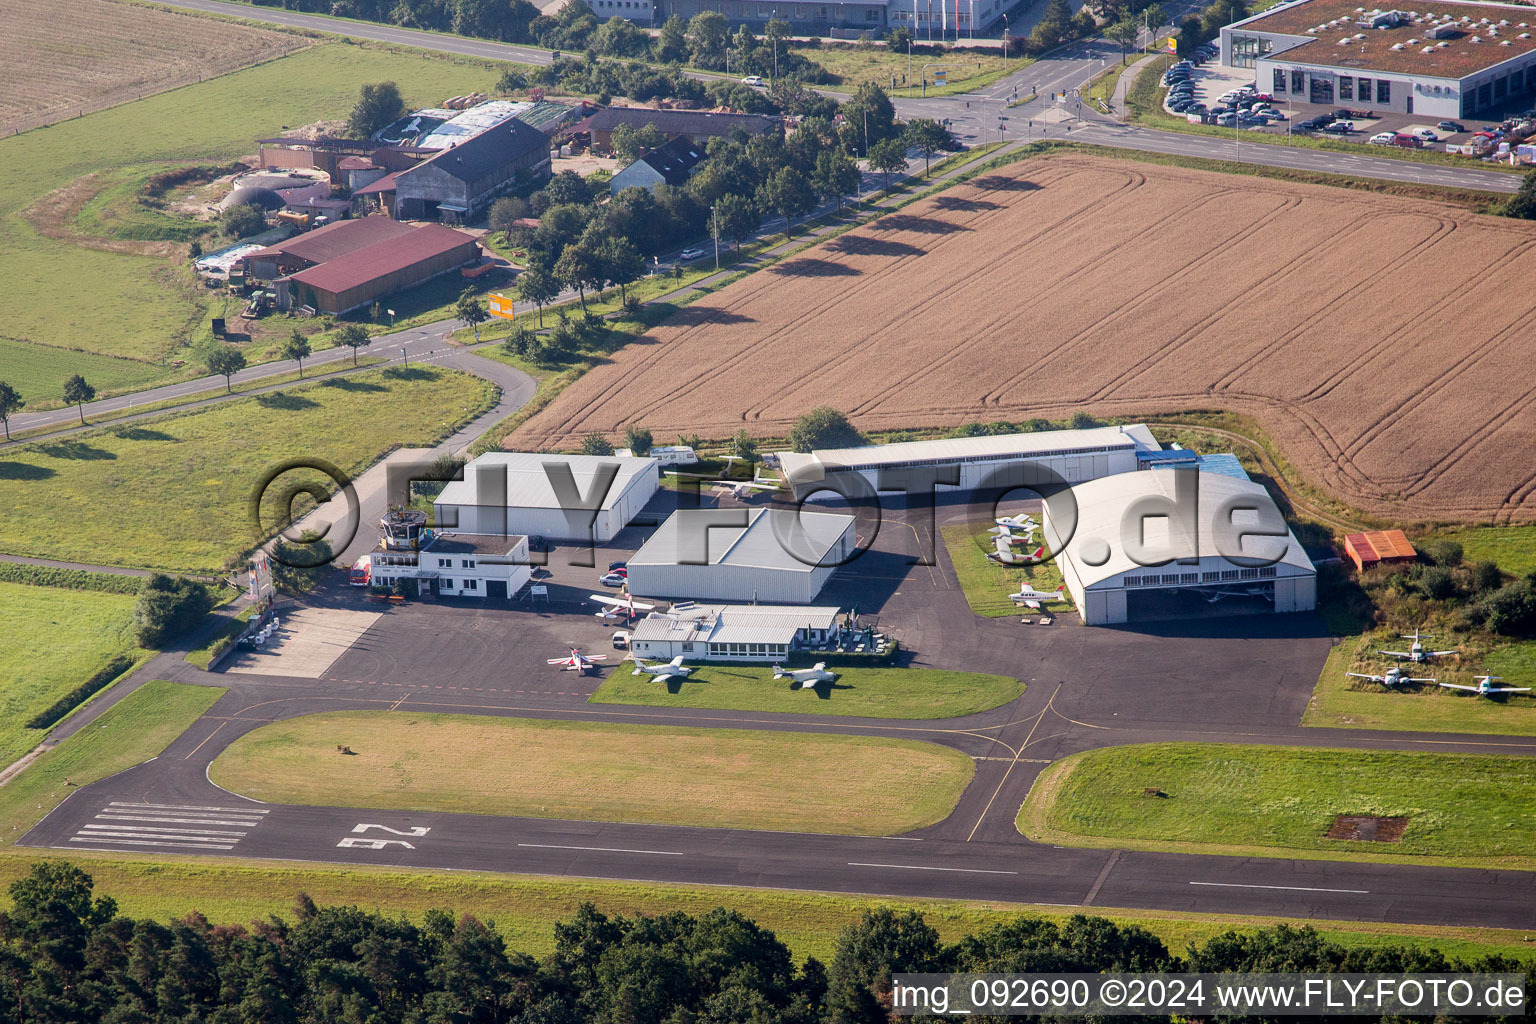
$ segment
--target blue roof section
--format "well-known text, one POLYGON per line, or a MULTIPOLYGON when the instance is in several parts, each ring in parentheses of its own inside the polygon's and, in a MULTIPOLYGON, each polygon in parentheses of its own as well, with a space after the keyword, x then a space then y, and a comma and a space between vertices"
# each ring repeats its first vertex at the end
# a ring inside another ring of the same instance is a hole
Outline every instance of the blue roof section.
POLYGON ((1203 472, 1224 476, 1246 481, 1251 479, 1236 456, 1230 453, 1198 454, 1187 449, 1172 449, 1157 451, 1138 451, 1136 455, 1139 468, 1147 469, 1158 468, 1174 468, 1196 466, 1203 472))
POLYGON ((1235 454, 1227 453, 1199 455, 1199 467, 1202 472, 1212 473, 1246 481, 1251 479, 1235 454))

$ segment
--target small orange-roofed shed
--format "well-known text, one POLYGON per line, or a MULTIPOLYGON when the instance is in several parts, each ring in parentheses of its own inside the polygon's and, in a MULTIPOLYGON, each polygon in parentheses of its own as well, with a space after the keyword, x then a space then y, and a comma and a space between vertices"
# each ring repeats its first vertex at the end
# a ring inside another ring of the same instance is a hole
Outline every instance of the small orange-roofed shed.
POLYGON ((1412 561, 1417 558, 1416 550, 1401 530, 1385 530, 1353 534, 1346 536, 1344 545, 1346 553, 1360 572, 1375 565, 1412 561))

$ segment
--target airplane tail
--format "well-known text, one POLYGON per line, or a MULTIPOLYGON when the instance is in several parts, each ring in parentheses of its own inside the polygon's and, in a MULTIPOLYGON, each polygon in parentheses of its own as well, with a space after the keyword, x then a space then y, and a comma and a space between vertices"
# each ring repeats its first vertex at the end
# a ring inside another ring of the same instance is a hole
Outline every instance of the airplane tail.
POLYGON ((788 674, 784 671, 780 665, 776 664, 773 667, 773 679, 777 680, 785 678, 788 674))

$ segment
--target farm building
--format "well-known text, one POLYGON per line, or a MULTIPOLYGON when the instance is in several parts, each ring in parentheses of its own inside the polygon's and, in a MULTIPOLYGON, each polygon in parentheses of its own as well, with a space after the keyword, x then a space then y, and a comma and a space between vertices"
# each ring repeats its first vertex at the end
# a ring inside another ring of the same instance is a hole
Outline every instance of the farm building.
POLYGON ((610 183, 611 193, 615 195, 629 187, 639 187, 654 191, 658 185, 663 184, 679 187, 685 184, 705 155, 703 147, 685 136, 679 136, 648 152, 614 175, 610 183))
POLYGON ((370 244, 278 279, 275 283, 279 310, 306 305, 326 314, 339 314, 366 305, 382 297, 415 286, 479 260, 481 253, 475 237, 435 224, 408 226, 374 216, 355 223, 374 221, 392 224, 403 230, 370 244))
POLYGON ((837 631, 840 609, 832 606, 741 605, 699 605, 686 616, 653 613, 635 623, 631 630, 630 649, 637 658, 667 660, 680 656, 690 661, 721 660, 779 662, 797 650, 820 647, 837 631))
POLYGON ((463 480, 448 483, 434 501, 435 521, 469 532, 492 534, 522 534, 562 542, 608 542, 640 512, 657 491, 659 472, 654 459, 496 452, 482 454, 466 466, 463 480), (616 466, 616 473, 594 510, 590 503, 584 512, 579 506, 590 502, 604 465, 616 466), (566 468, 577 495, 567 494, 563 504, 557 491, 566 468))
POLYGON ((670 139, 684 136, 698 146, 705 146, 710 138, 729 136, 738 129, 750 136, 760 135, 777 127, 778 120, 763 115, 676 110, 663 110, 639 107, 606 107, 572 127, 572 133, 590 132, 593 151, 600 154, 612 153, 612 131, 621 124, 638 130, 648 125, 653 125, 670 139))
POLYGON ((1221 30, 1222 64, 1255 68, 1256 87, 1277 98, 1419 115, 1430 119, 1466 117, 1522 100, 1536 88, 1536 13, 1528 6, 1448 0, 1423 10, 1363 9, 1350 0, 1298 0, 1233 23, 1221 30))
POLYGON ((244 258, 246 277, 256 281, 270 281, 327 262, 387 240, 397 238, 410 232, 413 228, 381 217, 371 217, 332 224, 293 237, 247 254, 244 258))
POLYGON ((917 468, 957 468, 959 485, 939 488, 940 493, 961 489, 969 491, 988 486, 1026 486, 1046 479, 1038 470, 1044 467, 1071 484, 1138 469, 1138 453, 1161 449, 1144 424, 931 440, 779 454, 780 464, 800 500, 819 492, 829 500, 837 495, 821 488, 824 481, 834 483, 845 474, 857 475, 869 489, 880 491, 882 474, 889 489, 902 489, 899 479, 904 471, 917 468))
POLYGON ((1378 565, 1417 561, 1417 551, 1400 529, 1382 531, 1371 531, 1347 535, 1344 544, 1345 553, 1360 572, 1378 565))
POLYGON ((378 141, 326 138, 279 137, 258 140, 260 166, 269 170, 317 170, 325 172, 334 182, 343 183, 347 180, 340 163, 351 157, 365 158, 371 163, 389 170, 401 170, 433 155, 432 151, 378 141))
POLYGON ((494 200, 520 186, 545 181, 550 174, 550 144, 547 135, 514 117, 439 151, 429 158, 398 173, 395 178, 395 206, 397 218, 464 223, 478 218, 494 200))
POLYGON ((781 509, 755 509, 744 512, 745 525, 720 526, 721 513, 713 510, 681 510, 670 516, 628 562, 629 590, 639 596, 736 602, 810 604, 837 568, 855 552, 855 517, 828 513, 802 513, 781 509))
POLYGON ((1308 611, 1316 606, 1315 568, 1262 485, 1216 472, 1193 473, 1176 469, 1119 474, 1085 482, 1071 490, 1076 502, 1076 524, 1054 517, 1050 501, 1044 504, 1042 524, 1046 545, 1053 553, 1085 625, 1117 624, 1142 619, 1204 616, 1212 604, 1229 599, 1239 608, 1283 612, 1308 611))

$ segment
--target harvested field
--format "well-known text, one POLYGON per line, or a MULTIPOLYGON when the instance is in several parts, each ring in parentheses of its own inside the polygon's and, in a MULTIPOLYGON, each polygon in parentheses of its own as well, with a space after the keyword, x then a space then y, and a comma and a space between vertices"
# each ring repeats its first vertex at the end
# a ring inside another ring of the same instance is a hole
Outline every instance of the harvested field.
POLYGON ((8 70, 0 80, 0 134, 22 131, 269 60, 309 45, 304 37, 106 0, 0 0, 0 23, 8 27, 0 41, 0 65, 8 70))
POLYGON ((508 440, 514 447, 572 447, 590 430, 616 435, 635 422, 663 437, 685 432, 723 439, 742 426, 758 437, 783 436, 798 413, 831 402, 868 430, 1063 416, 1079 409, 1114 417, 1222 407, 1257 418, 1299 470, 1334 497, 1372 514, 1405 519, 1536 522, 1536 471, 1522 453, 1536 441, 1533 294, 1526 284, 1536 272, 1536 225, 1472 213, 1448 204, 1065 153, 1022 162, 924 200, 708 296, 577 381, 508 440))

